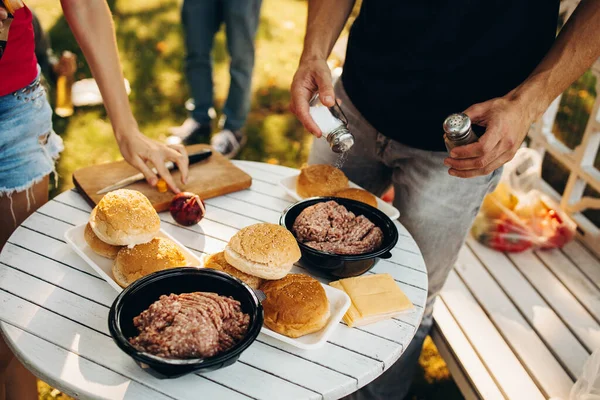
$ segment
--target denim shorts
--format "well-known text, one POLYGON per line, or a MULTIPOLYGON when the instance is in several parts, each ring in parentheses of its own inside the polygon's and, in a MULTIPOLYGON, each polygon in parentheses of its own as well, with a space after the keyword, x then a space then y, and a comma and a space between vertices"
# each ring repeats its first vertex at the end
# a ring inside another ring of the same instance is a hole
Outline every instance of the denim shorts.
POLYGON ((7 195, 26 190, 41 180, 47 175, 55 171, 55 162, 63 148, 62 139, 52 131, 52 110, 48 102, 45 90, 38 77, 33 82, 24 88, 7 95, 0 97, 0 196, 7 195))

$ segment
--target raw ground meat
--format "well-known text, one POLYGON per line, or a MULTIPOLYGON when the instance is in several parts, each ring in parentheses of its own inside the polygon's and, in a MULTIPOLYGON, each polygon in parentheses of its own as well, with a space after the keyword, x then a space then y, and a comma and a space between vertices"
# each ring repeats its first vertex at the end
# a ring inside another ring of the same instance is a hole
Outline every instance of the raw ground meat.
POLYGON ((379 248, 383 241, 383 233, 381 229, 373 224, 369 219, 363 216, 357 216, 335 201, 327 201, 311 206, 302 211, 293 224, 293 232, 299 241, 315 249, 331 253, 348 255, 361 254, 373 251, 379 248))
POLYGON ((137 349, 162 357, 179 359, 211 357, 230 348, 242 339, 248 330, 249 322, 249 315, 242 312, 239 302, 231 298, 208 292, 196 292, 178 295, 174 294, 162 296, 147 309, 134 319, 134 326, 138 329, 139 335, 130 339, 130 343, 137 349))

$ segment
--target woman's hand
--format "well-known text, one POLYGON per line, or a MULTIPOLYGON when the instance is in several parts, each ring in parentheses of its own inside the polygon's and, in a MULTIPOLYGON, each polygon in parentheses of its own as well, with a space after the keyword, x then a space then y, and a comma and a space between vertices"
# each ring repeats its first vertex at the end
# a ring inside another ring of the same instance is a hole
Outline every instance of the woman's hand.
POLYGON ((139 130, 135 129, 129 131, 123 135, 116 134, 117 139, 120 151, 126 161, 143 173, 148 183, 153 186, 157 184, 158 178, 147 163, 152 164, 158 173, 165 181, 171 190, 175 193, 180 192, 169 171, 165 166, 166 161, 172 161, 177 165, 181 173, 181 183, 186 185, 188 176, 188 160, 187 153, 183 145, 166 145, 153 140, 145 136, 139 130))

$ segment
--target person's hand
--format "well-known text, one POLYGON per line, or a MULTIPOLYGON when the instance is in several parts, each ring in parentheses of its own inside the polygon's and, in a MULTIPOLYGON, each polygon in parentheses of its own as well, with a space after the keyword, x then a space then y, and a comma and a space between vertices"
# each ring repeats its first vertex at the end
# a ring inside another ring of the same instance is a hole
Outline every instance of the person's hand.
POLYGON ((512 159, 526 136, 529 128, 534 119, 523 105, 507 97, 493 99, 485 102, 473 105, 464 111, 470 118, 473 124, 485 127, 486 131, 477 142, 462 146, 455 147, 450 153, 450 157, 445 159, 444 164, 449 167, 449 174, 458 177, 469 178, 489 174, 512 159))
POLYGON ((335 104, 335 96, 332 84, 332 78, 330 69, 326 61, 321 59, 302 61, 301 62, 292 82, 291 89, 291 98, 290 111, 296 115, 299 120, 309 132, 317 137, 321 137, 322 132, 309 113, 309 102, 315 93, 319 93, 320 100, 323 105, 330 107, 335 104))
POLYGON ((170 189, 175 193, 180 192, 169 171, 165 166, 165 162, 170 161, 174 162, 178 167, 181 173, 181 180, 182 184, 187 184, 188 168, 188 160, 187 153, 183 145, 166 145, 153 140, 147 137, 137 130, 124 135, 119 136, 118 143, 121 153, 127 162, 142 172, 150 185, 154 186, 158 183, 158 178, 147 163, 152 164, 156 169, 158 173, 165 181, 170 189))
POLYGON ((8 18, 8 14, 7 10, 3 7, 0 6, 0 28, 3 28, 3 21, 7 19, 8 18))

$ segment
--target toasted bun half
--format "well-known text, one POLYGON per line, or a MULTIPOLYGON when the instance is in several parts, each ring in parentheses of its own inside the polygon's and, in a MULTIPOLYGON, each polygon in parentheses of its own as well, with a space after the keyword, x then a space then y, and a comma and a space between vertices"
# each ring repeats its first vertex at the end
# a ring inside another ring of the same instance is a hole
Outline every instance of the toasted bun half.
POLYGON ((294 263, 300 259, 301 255, 299 247, 293 234, 283 227, 279 225, 267 223, 262 223, 246 227, 237 232, 230 240, 224 252, 227 262, 244 273, 266 279, 279 279, 285 276, 291 269, 294 263))
POLYGON ((112 270, 114 279, 120 286, 125 287, 137 280, 151 273, 171 268, 179 267, 187 265, 187 259, 176 244, 170 240, 165 238, 154 238, 150 242, 134 246, 133 248, 124 247, 118 254, 114 262, 112 270))
POLYGON ((265 293, 267 299, 262 302, 264 313, 264 323, 269 328, 288 337, 295 338, 319 331, 327 324, 330 316, 329 302, 324 289, 317 280, 307 275, 299 274, 290 274, 282 279, 274 281, 268 281, 262 284, 260 289, 265 293))
POLYGON ((335 193, 336 198, 337 197, 351 199, 365 203, 373 207, 377 208, 377 201, 375 196, 369 192, 365 190, 354 188, 348 188, 335 193))
POLYGON ((96 236, 91 227, 89 223, 85 226, 84 234, 84 238, 86 242, 93 251, 99 255, 106 258, 112 259, 116 258, 118 252, 121 250, 123 246, 116 246, 108 244, 102 241, 96 236))
POLYGON ((155 210, 147 197, 137 191, 125 189, 120 189, 106 194, 92 211, 89 222, 92 229, 98 238, 106 243, 117 246, 142 244, 151 241, 156 235, 160 229, 160 220, 155 210))
POLYGON ((297 180, 296 190, 299 195, 304 198, 320 196, 333 196, 335 193, 348 187, 348 179, 342 171, 330 165, 324 164, 316 164, 302 168, 297 180))
POLYGON ((204 267, 222 271, 230 275, 239 279, 245 283, 253 289, 258 289, 263 280, 261 278, 251 275, 245 273, 237 269, 228 263, 225 257, 224 252, 220 252, 211 255, 207 257, 204 263, 204 267))

